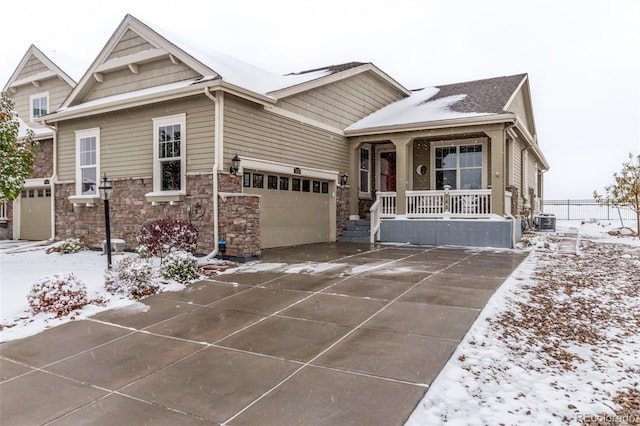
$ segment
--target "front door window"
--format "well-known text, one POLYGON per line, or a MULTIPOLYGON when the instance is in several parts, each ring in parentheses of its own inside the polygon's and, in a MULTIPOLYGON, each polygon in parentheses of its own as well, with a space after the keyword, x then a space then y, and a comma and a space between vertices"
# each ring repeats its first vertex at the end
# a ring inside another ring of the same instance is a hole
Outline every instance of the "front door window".
POLYGON ((453 189, 463 190, 478 189, 482 188, 483 153, 481 144, 475 145, 465 145, 442 147, 435 147, 435 176, 436 190, 443 190, 445 185, 449 185, 453 189))
POLYGON ((396 152, 380 152, 380 192, 396 192, 396 152))

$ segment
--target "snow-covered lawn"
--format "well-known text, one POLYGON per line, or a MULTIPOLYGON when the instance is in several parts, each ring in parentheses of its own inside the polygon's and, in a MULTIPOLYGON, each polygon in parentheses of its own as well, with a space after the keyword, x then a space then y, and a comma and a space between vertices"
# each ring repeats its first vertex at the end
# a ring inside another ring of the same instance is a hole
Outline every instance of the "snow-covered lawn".
POLYGON ((446 424, 451 425, 475 425, 640 424, 640 243, 638 239, 611 237, 605 232, 619 225, 606 223, 559 222, 558 235, 572 228, 578 231, 578 257, 557 253, 555 235, 533 237, 535 250, 494 295, 408 421, 408 426, 446 424))

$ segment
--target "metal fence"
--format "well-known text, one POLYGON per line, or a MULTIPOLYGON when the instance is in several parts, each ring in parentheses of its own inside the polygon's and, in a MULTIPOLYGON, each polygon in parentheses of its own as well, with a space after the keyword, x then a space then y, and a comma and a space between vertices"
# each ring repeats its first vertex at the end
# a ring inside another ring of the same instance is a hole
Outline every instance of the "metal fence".
POLYGON ((635 212, 627 208, 619 208, 610 204, 608 201, 603 203, 597 203, 593 200, 544 200, 542 210, 545 213, 554 214, 558 220, 587 220, 591 219, 604 220, 616 220, 620 219, 627 220, 635 220, 636 216, 635 212))

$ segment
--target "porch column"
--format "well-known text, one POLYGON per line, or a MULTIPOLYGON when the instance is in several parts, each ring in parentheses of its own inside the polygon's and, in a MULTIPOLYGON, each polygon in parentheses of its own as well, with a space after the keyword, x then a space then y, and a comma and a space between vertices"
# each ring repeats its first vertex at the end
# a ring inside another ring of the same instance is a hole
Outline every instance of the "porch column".
POLYGON ((501 216, 505 214, 505 193, 506 163, 505 159, 506 153, 506 148, 505 131, 501 129, 485 132, 490 139, 490 165, 491 165, 489 182, 491 186, 491 213, 496 214, 501 216))
POLYGON ((406 192, 409 186, 409 152, 410 142, 414 139, 407 137, 397 137, 390 140, 395 145, 396 151, 396 196, 397 214, 402 215, 406 214, 406 192))
POLYGON ((359 163, 360 155, 359 150, 362 144, 357 142, 352 141, 350 146, 349 155, 349 164, 350 206, 349 210, 351 215, 359 215, 359 163))

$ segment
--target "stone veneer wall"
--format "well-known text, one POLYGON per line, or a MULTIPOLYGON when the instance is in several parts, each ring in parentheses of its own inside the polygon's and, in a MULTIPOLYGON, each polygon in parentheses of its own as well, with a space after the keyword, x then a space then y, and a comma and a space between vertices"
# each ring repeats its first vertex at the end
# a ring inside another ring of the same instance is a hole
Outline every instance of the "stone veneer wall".
MULTIPOLYGON (((112 182, 114 193, 110 202, 111 239, 125 239, 127 250, 137 247, 136 236, 142 226, 147 222, 168 217, 188 220, 198 229, 198 242, 196 253, 207 254, 215 248, 218 242, 214 240, 212 189, 213 183, 211 174, 187 175, 187 195, 184 202, 173 205, 166 203, 155 205, 145 200, 145 194, 153 191, 153 183, 151 178, 117 179, 112 182)), ((232 239, 227 241, 227 255, 247 258, 260 255, 258 200, 254 197, 228 197, 224 200, 220 199, 219 210, 220 236, 228 235, 232 239)), ((66 199, 75 193, 75 183, 60 183, 55 186, 56 206, 56 239, 79 238, 90 247, 98 248, 105 237, 104 214, 103 202, 101 200, 92 207, 81 205, 76 207, 66 199)), ((240 177, 227 177, 220 175, 219 189, 224 190, 233 189, 241 185, 240 177)))
POLYGON ((347 186, 343 187, 337 186, 336 195, 336 237, 340 236, 345 228, 350 215, 350 188, 347 186))
POLYGON ((47 139, 45 140, 40 140, 38 152, 35 160, 33 170, 29 178, 50 178, 53 174, 53 139, 47 139))

